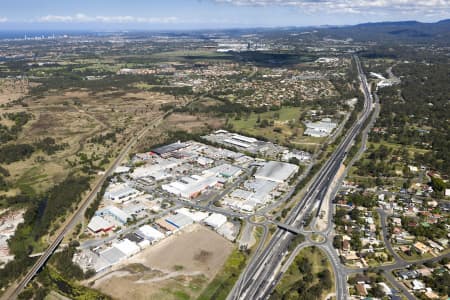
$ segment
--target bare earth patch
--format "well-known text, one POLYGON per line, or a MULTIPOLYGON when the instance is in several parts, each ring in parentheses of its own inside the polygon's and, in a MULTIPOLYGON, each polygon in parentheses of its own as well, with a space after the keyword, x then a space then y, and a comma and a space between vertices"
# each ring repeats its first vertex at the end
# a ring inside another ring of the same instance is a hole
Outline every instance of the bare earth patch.
POLYGON ((184 299, 195 298, 220 269, 233 249, 233 244, 213 231, 203 226, 196 224, 191 226, 184 231, 168 238, 155 245, 150 247, 107 273, 94 278, 93 287, 117 299, 184 299))
POLYGON ((329 210, 329 202, 332 201, 331 196, 331 192, 336 186, 339 180, 343 175, 345 171, 345 165, 341 165, 332 183, 331 187, 325 197, 324 201, 322 205, 321 217, 317 219, 315 226, 318 231, 321 231, 326 229, 328 225, 328 221, 329 217, 327 216, 331 213, 329 210))
POLYGON ((205 127, 210 127, 214 129, 218 129, 224 126, 224 119, 214 117, 210 117, 206 114, 202 116, 198 115, 195 116, 193 115, 178 113, 172 113, 167 119, 168 126, 172 128, 179 130, 184 130, 190 132, 194 132, 199 130, 205 127))
POLYGON ((220 117, 199 113, 195 116, 185 113, 172 113, 169 117, 165 118, 160 126, 149 131, 144 138, 140 140, 135 148, 137 152, 143 152, 147 151, 157 144, 166 142, 167 132, 180 130, 192 133, 200 133, 205 131, 205 129, 212 130, 222 129, 225 124, 225 119, 220 117))

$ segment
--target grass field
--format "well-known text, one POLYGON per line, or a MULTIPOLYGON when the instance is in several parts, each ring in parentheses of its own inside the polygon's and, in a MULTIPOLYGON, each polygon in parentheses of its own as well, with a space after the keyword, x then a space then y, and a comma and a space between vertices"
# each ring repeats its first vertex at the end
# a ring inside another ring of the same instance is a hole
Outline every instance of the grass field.
MULTIPOLYGON (((376 186, 376 177, 366 176, 361 176, 354 174, 358 167, 352 167, 349 173, 348 180, 357 182, 359 184, 363 185, 367 187, 371 187, 376 186)), ((403 186, 403 184, 406 180, 406 179, 399 177, 391 177, 387 178, 384 178, 384 179, 386 183, 385 185, 390 185, 399 189, 403 186)))
POLYGON ((213 60, 217 59, 221 60, 229 58, 231 59, 233 57, 229 54, 225 53, 219 53, 215 51, 199 50, 175 50, 177 51, 172 51, 156 53, 151 55, 151 60, 160 62, 164 61, 168 62, 173 61, 181 61, 190 60, 188 61, 197 60, 202 60, 206 59, 209 60, 213 60))
POLYGON ((283 107, 276 111, 271 111, 258 114, 256 113, 252 113, 248 115, 243 115, 239 118, 231 118, 229 121, 235 131, 255 136, 262 136, 275 142, 281 144, 293 144, 303 148, 310 148, 314 149, 324 142, 325 138, 316 138, 307 136, 303 136, 304 130, 304 126, 300 119, 303 113, 307 111, 307 108, 291 107, 283 107), (266 127, 261 127, 261 123, 266 121, 273 124, 266 127))
POLYGON ((430 151, 430 150, 425 149, 421 149, 410 145, 407 146, 399 144, 391 143, 385 141, 381 141, 379 142, 368 142, 367 147, 368 145, 368 147, 372 145, 375 149, 377 149, 382 145, 396 150, 399 149, 404 149, 404 148, 408 149, 408 151, 410 155, 419 154, 424 154, 430 151))
MULTIPOLYGON (((385 161, 389 161, 388 170, 381 177, 385 186, 391 186, 397 189, 401 189, 408 178, 404 173, 405 168, 407 168, 408 164, 407 162, 400 160, 396 160, 396 156, 403 156, 402 151, 407 150, 410 157, 413 157, 418 154, 425 154, 431 150, 418 148, 413 146, 407 146, 391 143, 384 141, 378 142, 368 142, 367 149, 363 154, 359 161, 359 165, 353 166, 350 169, 349 176, 349 180, 357 182, 359 184, 369 187, 376 186, 376 175, 368 175, 362 174, 357 170, 361 170, 361 166, 368 166, 372 159, 370 155, 378 150, 382 146, 386 147, 391 150, 388 156, 385 161)), ((411 174, 411 178, 418 178, 419 173, 418 172, 411 174)))
POLYGON ((430 253, 420 254, 413 251, 411 251, 411 255, 408 255, 403 252, 399 251, 397 251, 398 255, 407 261, 414 261, 422 259, 428 259, 434 257, 430 253))

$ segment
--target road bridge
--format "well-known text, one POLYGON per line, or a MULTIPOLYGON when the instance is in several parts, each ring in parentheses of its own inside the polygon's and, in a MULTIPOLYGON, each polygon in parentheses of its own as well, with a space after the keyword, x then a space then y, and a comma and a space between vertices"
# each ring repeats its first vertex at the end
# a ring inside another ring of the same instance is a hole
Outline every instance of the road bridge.
POLYGON ((275 222, 276 225, 280 228, 287 231, 292 233, 295 234, 301 234, 301 232, 299 228, 291 225, 279 222, 275 222))

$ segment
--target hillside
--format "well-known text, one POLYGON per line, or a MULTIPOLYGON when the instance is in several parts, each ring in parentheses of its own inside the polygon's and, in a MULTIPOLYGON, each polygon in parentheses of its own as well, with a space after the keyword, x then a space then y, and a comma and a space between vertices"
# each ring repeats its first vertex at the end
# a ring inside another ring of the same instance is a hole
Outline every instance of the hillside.
POLYGON ((423 23, 415 21, 390 22, 370 23, 365 23, 352 26, 338 27, 331 27, 324 29, 319 29, 319 34, 325 37, 342 38, 351 38, 356 41, 397 42, 427 43, 431 42, 439 44, 448 44, 450 40, 450 19, 446 19, 435 23, 423 23))

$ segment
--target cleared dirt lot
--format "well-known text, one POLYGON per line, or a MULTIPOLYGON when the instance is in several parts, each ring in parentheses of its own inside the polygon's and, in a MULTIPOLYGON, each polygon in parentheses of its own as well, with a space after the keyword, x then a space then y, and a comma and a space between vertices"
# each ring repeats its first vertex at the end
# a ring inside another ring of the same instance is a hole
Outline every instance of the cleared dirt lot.
POLYGON ((184 130, 190 132, 195 132, 200 130, 206 127, 210 127, 213 129, 217 129, 221 128, 224 124, 224 119, 209 116, 205 114, 204 116, 198 115, 197 116, 177 113, 173 113, 167 118, 167 122, 169 127, 173 128, 173 130, 184 130))
POLYGON ((321 231, 326 229, 328 225, 329 214, 334 212, 329 210, 330 207, 328 203, 334 199, 331 199, 331 193, 338 183, 339 180, 344 174, 346 166, 342 164, 338 171, 333 180, 332 185, 328 192, 325 196, 325 199, 323 204, 321 208, 322 208, 322 216, 318 218, 316 223, 315 226, 318 231, 321 231))
POLYGON ((216 275, 233 249, 233 244, 213 231, 203 226, 197 224, 191 226, 185 231, 170 237, 155 245, 150 247, 108 273, 94 279, 93 287, 117 299, 192 299, 199 295, 208 282, 216 275))

